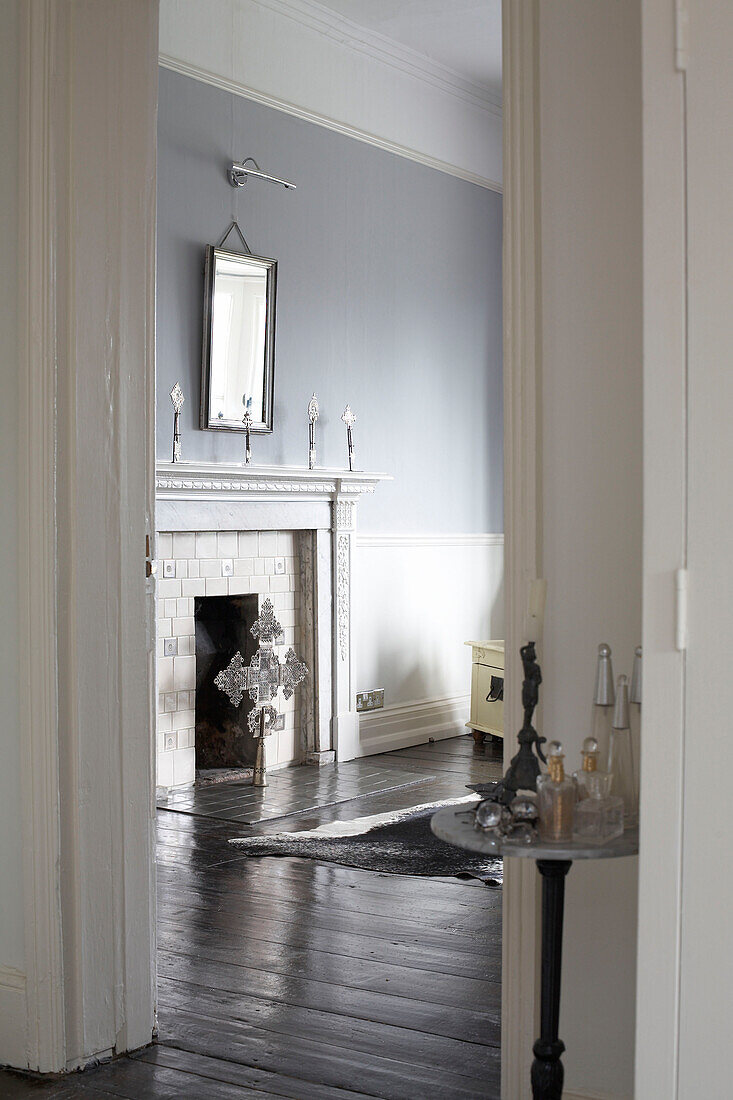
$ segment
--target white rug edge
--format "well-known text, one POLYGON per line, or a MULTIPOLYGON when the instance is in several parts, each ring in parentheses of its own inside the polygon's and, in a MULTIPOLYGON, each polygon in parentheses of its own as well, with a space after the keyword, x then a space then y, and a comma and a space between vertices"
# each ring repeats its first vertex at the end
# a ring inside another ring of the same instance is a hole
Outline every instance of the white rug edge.
POLYGON ((364 834, 382 825, 395 824, 412 816, 422 810, 438 809, 448 806, 477 801, 479 797, 475 792, 463 796, 420 804, 400 810, 348 820, 325 823, 312 830, 303 830, 293 829, 276 833, 257 834, 252 836, 230 839, 228 843, 234 846, 245 846, 253 840, 263 838, 269 841, 297 836, 302 839, 329 839, 360 835, 364 834))

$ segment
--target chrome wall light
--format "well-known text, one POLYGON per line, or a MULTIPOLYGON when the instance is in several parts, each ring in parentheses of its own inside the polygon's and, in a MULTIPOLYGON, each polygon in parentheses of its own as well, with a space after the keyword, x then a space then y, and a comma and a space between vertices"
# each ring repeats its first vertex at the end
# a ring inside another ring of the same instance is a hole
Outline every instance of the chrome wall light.
POLYGON ((280 185, 288 189, 296 189, 296 185, 284 179, 263 172, 254 158, 249 157, 240 162, 234 162, 228 172, 229 183, 234 187, 243 187, 250 176, 280 185))

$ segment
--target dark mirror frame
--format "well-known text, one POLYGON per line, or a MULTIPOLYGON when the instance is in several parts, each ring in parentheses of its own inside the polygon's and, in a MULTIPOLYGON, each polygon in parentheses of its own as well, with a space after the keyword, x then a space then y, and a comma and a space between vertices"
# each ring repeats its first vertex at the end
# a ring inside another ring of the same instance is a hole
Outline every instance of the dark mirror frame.
POLYGON ((237 424, 231 421, 212 421, 210 414, 210 385, 214 280, 217 258, 238 259, 261 264, 267 276, 266 291, 267 302, 265 330, 263 402, 264 421, 254 421, 250 432, 264 434, 273 432, 275 340, 277 276, 277 260, 261 257, 245 252, 234 252, 213 246, 207 246, 204 277, 203 335, 200 424, 202 430, 245 432, 243 423, 237 424))

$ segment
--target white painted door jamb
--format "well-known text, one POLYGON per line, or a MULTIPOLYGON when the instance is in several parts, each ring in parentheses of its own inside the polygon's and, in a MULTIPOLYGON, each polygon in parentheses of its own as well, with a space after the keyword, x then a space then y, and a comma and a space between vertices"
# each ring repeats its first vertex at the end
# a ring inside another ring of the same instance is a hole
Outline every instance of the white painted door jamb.
POLYGON ((155 172, 158 0, 28 1, 20 5, 23 46, 21 64, 19 273, 21 321, 20 569, 26 573, 21 593, 22 741, 24 900, 26 924, 26 1055, 21 1065, 57 1072, 149 1042, 153 1024, 154 968, 152 740, 146 631, 145 524, 153 496, 152 412, 154 360, 155 172))
POLYGON ((56 316, 54 284, 45 277, 51 263, 54 206, 51 121, 47 113, 48 86, 56 49, 57 27, 53 4, 47 2, 23 5, 21 70, 19 267, 26 274, 20 285, 20 385, 21 399, 19 437, 26 453, 20 457, 19 565, 22 581, 19 594, 22 615, 20 640, 22 745, 23 835, 26 978, 26 1065, 41 1071, 58 1070, 65 1065, 65 1033, 61 909, 58 874, 61 846, 59 813, 57 664, 56 513, 55 491, 56 475, 56 316))
MULTIPOLYGON (((505 612, 506 632, 505 762, 516 752, 514 732, 521 727, 520 685, 522 674, 518 651, 522 641, 530 580, 542 575, 541 532, 539 523, 540 479, 538 464, 538 401, 540 370, 538 338, 539 276, 538 166, 536 156, 538 116, 537 91, 537 0, 505 0, 503 7, 504 198, 503 318, 504 322, 505 612)), ((505 864, 502 934, 502 1097, 511 1100, 530 1094, 529 1072, 531 1046, 538 1033, 539 894, 533 862, 512 859, 505 864)))
POLYGON ((687 659, 687 345, 687 234, 685 88, 688 47, 686 3, 652 0, 642 6, 643 277, 644 467, 643 608, 644 696, 641 748, 640 830, 635 1092, 639 1100, 663 1096, 672 1100, 679 1095, 680 971, 687 659))

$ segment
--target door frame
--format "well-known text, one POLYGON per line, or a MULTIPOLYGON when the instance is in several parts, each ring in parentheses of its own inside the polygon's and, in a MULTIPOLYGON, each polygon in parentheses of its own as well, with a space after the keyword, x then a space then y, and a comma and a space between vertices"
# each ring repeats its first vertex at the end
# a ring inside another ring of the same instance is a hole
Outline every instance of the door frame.
MULTIPOLYGON (((520 647, 522 643, 530 580, 542 576, 541 483, 538 412, 541 390, 540 302, 541 253, 539 203, 538 0, 503 0, 503 243, 504 421, 504 511, 505 545, 504 563, 506 680, 504 753, 507 766, 516 749, 513 733, 522 723, 520 647)), ((502 1032, 501 1073, 503 1098, 525 1096, 531 1093, 529 1052, 539 1031, 539 894, 533 861, 511 860, 505 862, 502 925, 502 1032)))
MULTIPOLYGON (((81 0, 73 6, 34 0, 24 6, 23 113, 21 124, 23 218, 19 236, 25 272, 22 343, 25 372, 21 418, 22 429, 20 541, 25 570, 21 645, 27 674, 24 682, 23 845, 25 866, 27 1065, 43 1071, 59 1071, 149 1042, 154 1025, 155 916, 153 882, 154 740, 151 727, 150 597, 143 579, 145 535, 154 531, 155 145, 158 4, 119 0, 81 0), (99 635, 88 625, 105 621, 105 663, 113 672, 112 691, 90 691, 89 671, 99 669, 99 635), (121 264, 105 272, 99 233, 116 243, 121 264), (87 293, 101 310, 99 334, 82 314, 87 293), (120 414, 110 426, 108 400, 112 391, 120 414), (94 299, 94 284, 104 287, 106 297, 94 299), (96 385, 101 363, 106 385, 96 385)), ((536 0, 504 3, 504 377, 505 381, 507 729, 518 726, 518 652, 528 581, 541 572, 536 404, 540 378, 537 320, 539 265, 536 142, 536 0)), ((536 1033, 537 926, 519 915, 538 911, 535 876, 521 864, 508 868, 504 895, 502 1095, 524 1095, 528 1050, 536 1033)))
POLYGON ((150 597, 144 576, 146 523, 151 531, 154 472, 153 429, 155 342, 155 241, 158 0, 77 0, 72 4, 30 0, 20 5, 21 35, 19 146, 20 186, 19 262, 21 387, 19 477, 21 709, 25 947, 25 1050, 22 1064, 43 1072, 62 1071, 150 1042, 154 1025, 154 964, 153 761, 150 597))

